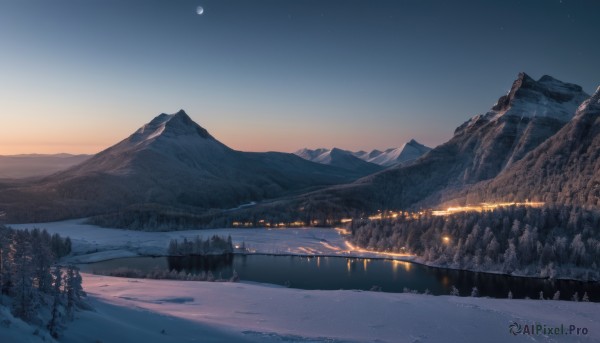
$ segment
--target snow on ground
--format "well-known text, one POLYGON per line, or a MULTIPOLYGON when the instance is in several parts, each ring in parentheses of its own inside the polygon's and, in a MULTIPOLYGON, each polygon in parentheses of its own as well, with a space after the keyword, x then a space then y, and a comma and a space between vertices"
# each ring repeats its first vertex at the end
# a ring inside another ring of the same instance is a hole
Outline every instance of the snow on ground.
MULTIPOLYGON (((84 287, 95 310, 79 312, 77 320, 70 325, 61 341, 70 343, 81 342, 257 342, 471 342, 600 342, 600 304, 558 301, 516 300, 351 291, 324 291, 291 289, 261 284, 132 279, 83 274, 84 287), (514 322, 521 325, 541 324, 547 327, 575 325, 588 330, 587 335, 511 335, 508 326, 514 322)), ((169 239, 219 234, 231 235, 235 245, 243 242, 256 252, 287 254, 309 254, 374 257, 371 253, 356 249, 346 243, 338 231, 331 229, 308 228, 292 229, 225 229, 166 232, 136 232, 85 225, 81 219, 61 222, 42 224, 11 225, 19 229, 38 227, 70 237, 73 242, 74 262, 88 262, 128 256, 165 254, 169 239)), ((21 342, 38 341, 29 328, 16 324, 7 329, 0 327, 0 342, 21 342)), ((0 313, 0 319, 7 313, 0 313)))
POLYGON ((84 219, 79 219, 59 222, 28 224, 14 224, 10 226, 16 229, 30 229, 35 228, 46 229, 50 234, 57 233, 63 236, 69 236, 73 243, 73 256, 69 259, 75 263, 87 263, 116 258, 144 255, 165 255, 169 241, 173 239, 193 238, 199 235, 206 237, 217 235, 226 236, 230 234, 235 245, 243 243, 253 252, 271 254, 318 255, 336 256, 372 257, 380 257, 410 260, 412 256, 368 252, 354 247, 346 242, 340 230, 336 230, 328 228, 297 228, 275 229, 258 228, 246 229, 218 229, 163 232, 150 232, 103 228, 96 226, 84 224, 84 219))
POLYGON ((255 284, 239 283, 190 282, 145 279, 139 280, 84 274, 84 286, 98 312, 79 312, 80 317, 66 337, 65 342, 89 341, 93 338, 106 342, 116 342, 114 335, 120 333, 120 338, 134 337, 136 341, 155 342, 141 338, 136 332, 156 338, 166 336, 180 342, 197 340, 205 342, 213 341, 234 342, 254 341, 267 342, 507 342, 600 342, 600 304, 559 301, 515 300, 370 292, 301 290, 255 284), (513 336, 509 331, 509 325, 514 321, 520 324, 540 324, 548 326, 573 325, 589 329, 586 336, 521 335, 513 336), (127 318, 127 320, 110 320, 106 318, 127 318), (164 328, 167 335, 158 334, 164 328))
POLYGON ((0 303, 0 342, 13 343, 39 343, 44 342, 51 343, 56 342, 48 333, 47 331, 37 329, 22 321, 21 319, 15 318, 5 304, 0 303))

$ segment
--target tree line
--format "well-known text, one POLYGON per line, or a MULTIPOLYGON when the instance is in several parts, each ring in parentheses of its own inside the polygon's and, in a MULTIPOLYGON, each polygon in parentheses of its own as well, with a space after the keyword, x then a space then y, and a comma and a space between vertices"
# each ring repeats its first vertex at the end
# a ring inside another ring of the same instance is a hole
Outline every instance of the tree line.
POLYGON ((168 247, 168 255, 173 256, 202 255, 206 255, 229 254, 233 253, 234 249, 231 236, 224 238, 214 234, 211 238, 204 239, 200 236, 196 236, 193 240, 188 240, 185 238, 181 241, 174 239, 171 240, 168 247))
POLYGON ((417 256, 417 260, 432 265, 478 271, 491 271, 509 274, 557 278, 573 278, 583 280, 600 280, 600 273, 598 266, 600 259, 600 213, 572 206, 548 206, 541 208, 521 206, 510 206, 482 212, 466 212, 443 216, 435 216, 429 211, 415 218, 406 214, 393 219, 373 220, 356 220, 351 223, 352 241, 360 247, 378 251, 413 254, 417 256))
POLYGON ((74 311, 86 305, 81 301, 85 294, 82 287, 82 279, 77 268, 73 266, 62 267, 56 264, 59 258, 68 255, 71 250, 71 242, 69 238, 63 238, 57 234, 51 235, 46 231, 37 229, 29 230, 16 230, 0 225, 0 306, 9 307, 14 316, 39 327, 46 328, 53 337, 57 338, 64 327, 65 322, 73 319, 74 311))

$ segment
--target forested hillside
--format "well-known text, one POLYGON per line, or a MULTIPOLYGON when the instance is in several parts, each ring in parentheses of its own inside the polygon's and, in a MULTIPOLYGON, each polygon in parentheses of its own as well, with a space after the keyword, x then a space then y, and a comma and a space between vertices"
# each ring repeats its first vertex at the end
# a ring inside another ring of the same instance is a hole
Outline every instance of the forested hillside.
POLYGON ((469 270, 555 278, 573 278, 585 280, 600 280, 600 272, 598 265, 600 258, 600 215, 595 212, 583 210, 577 207, 557 206, 538 208, 519 206, 514 206, 482 212, 467 212, 444 216, 435 216, 428 212, 416 218, 406 215, 393 219, 381 220, 365 220, 352 223, 352 239, 357 245, 372 250, 415 254, 418 261, 432 265, 469 270))

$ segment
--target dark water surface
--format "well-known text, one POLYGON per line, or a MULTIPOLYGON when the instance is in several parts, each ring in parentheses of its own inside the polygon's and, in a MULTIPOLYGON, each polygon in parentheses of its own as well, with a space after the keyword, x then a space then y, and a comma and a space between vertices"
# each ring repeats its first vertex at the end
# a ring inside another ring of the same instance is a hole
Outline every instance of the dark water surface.
POLYGON ((406 288, 422 293, 427 289, 434 295, 448 295, 453 285, 459 289, 461 295, 470 295, 473 287, 477 287, 481 296, 500 298, 506 298, 510 289, 515 298, 539 298, 539 292, 543 291, 545 298, 551 298, 558 289, 563 300, 571 299, 573 293, 578 292, 580 299, 586 291, 592 301, 600 302, 600 283, 559 280, 552 281, 543 279, 516 277, 430 267, 413 263, 388 260, 338 257, 315 257, 260 255, 229 255, 225 256, 161 257, 144 257, 124 258, 83 265, 81 267, 83 271, 105 274, 122 267, 148 272, 156 270, 176 270, 194 274, 211 271, 216 277, 229 278, 236 271, 241 280, 284 285, 294 288, 306 289, 335 290, 339 289, 370 290, 374 286, 379 286, 383 292, 402 292, 406 288))

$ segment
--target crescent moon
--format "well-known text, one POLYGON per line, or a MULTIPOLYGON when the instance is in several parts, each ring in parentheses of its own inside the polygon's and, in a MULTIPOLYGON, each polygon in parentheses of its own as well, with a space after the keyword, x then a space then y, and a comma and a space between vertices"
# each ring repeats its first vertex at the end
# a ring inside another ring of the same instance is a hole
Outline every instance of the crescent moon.
POLYGON ((198 15, 202 15, 204 12, 204 10, 202 6, 198 6, 196 10, 196 11, 198 15))

